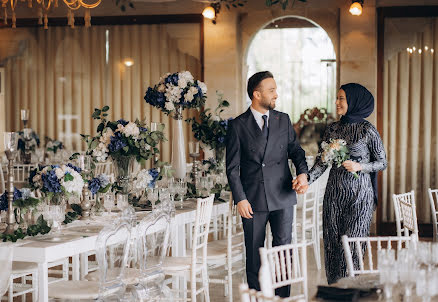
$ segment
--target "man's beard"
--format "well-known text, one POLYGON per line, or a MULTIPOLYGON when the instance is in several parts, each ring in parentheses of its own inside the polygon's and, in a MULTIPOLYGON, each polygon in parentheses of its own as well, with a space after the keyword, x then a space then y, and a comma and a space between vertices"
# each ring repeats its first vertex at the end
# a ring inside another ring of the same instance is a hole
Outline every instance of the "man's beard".
POLYGON ((270 100, 263 100, 263 102, 261 104, 262 107, 267 110, 273 110, 275 107, 275 102, 271 102, 270 100))

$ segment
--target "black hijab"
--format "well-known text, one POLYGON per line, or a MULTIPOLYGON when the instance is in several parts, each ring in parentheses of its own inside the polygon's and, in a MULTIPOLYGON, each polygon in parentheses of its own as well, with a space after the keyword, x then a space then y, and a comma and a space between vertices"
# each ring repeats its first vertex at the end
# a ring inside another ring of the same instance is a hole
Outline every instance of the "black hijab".
MULTIPOLYGON (((355 83, 351 83, 340 86, 342 87, 339 88, 345 91, 348 107, 347 113, 341 117, 341 123, 345 124, 349 124, 361 122, 366 118, 371 115, 374 109, 374 98, 372 94, 363 86, 359 84, 355 83)), ((371 172, 370 175, 373 189, 374 193, 374 199, 375 205, 377 205, 378 195, 377 172, 371 172)), ((376 159, 371 155, 370 161, 375 161, 376 159)))

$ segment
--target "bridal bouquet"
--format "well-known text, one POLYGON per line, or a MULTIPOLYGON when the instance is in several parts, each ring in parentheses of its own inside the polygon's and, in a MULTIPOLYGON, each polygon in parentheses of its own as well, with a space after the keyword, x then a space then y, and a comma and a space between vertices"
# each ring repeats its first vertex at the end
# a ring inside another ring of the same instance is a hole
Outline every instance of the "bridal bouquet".
POLYGON ((151 131, 146 127, 144 122, 137 120, 133 122, 122 119, 115 121, 109 121, 105 119, 110 106, 105 106, 101 109, 96 109, 91 117, 101 121, 97 128, 97 136, 92 137, 88 135, 81 135, 87 144, 88 148, 87 154, 92 156, 95 161, 100 162, 105 162, 109 156, 114 159, 122 157, 132 157, 136 158, 137 162, 142 162, 149 159, 159 153, 158 144, 165 140, 163 131, 164 125, 160 125, 159 131, 151 131))
POLYGON ((202 82, 194 79, 192 75, 189 71, 183 71, 178 73, 168 74, 161 78, 158 84, 153 87, 149 87, 144 98, 147 103, 159 109, 167 115, 173 112, 177 106, 182 109, 189 108, 201 108, 205 103, 207 90, 207 86, 202 82))
POLYGON ((59 203, 59 197, 67 197, 71 195, 79 196, 81 194, 84 184, 81 174, 81 169, 70 164, 65 165, 59 165, 41 166, 31 171, 29 179, 32 190, 39 190, 46 195, 46 197, 50 198, 54 204, 59 203))
MULTIPOLYGON (((327 165, 334 163, 338 168, 341 167, 343 162, 350 159, 349 152, 346 141, 341 139, 330 139, 330 142, 322 142, 321 145, 322 151, 319 155, 323 163, 327 165)), ((360 178, 356 172, 352 172, 355 178, 360 178)))

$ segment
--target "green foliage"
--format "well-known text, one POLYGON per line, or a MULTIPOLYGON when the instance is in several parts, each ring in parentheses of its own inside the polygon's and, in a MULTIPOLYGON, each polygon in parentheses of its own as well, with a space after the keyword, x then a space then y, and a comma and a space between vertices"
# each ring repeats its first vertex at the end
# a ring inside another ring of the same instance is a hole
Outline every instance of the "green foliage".
POLYGON ((73 212, 67 212, 65 216, 65 220, 63 222, 64 224, 68 224, 79 218, 82 214, 82 209, 80 205, 78 204, 72 204, 71 207, 73 210, 73 212))
POLYGON ((0 237, 3 241, 4 242, 8 241, 15 242, 20 239, 24 239, 27 236, 35 236, 39 234, 46 234, 50 232, 51 228, 48 226, 47 221, 45 221, 42 215, 40 215, 37 220, 36 224, 32 225, 29 226, 26 232, 22 231, 24 230, 20 228, 16 229, 13 234, 5 235, 7 234, 1 234, 0 237))

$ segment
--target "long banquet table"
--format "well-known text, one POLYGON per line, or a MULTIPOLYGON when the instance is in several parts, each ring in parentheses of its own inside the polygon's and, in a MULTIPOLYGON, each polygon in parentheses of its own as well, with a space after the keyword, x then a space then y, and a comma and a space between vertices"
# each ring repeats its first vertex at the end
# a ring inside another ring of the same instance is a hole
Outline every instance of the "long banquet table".
MULTIPOLYGON (((48 235, 33 237, 27 237, 14 244, 13 261, 33 262, 38 264, 38 301, 48 301, 48 264, 68 257, 72 257, 72 280, 79 280, 83 278, 87 271, 88 258, 87 253, 95 250, 95 245, 99 230, 98 226, 102 226, 112 221, 114 217, 105 215, 86 221, 76 221, 63 228, 59 235, 48 234, 48 235), (81 232, 81 226, 90 231, 85 233, 83 228, 81 232)), ((176 209, 175 216, 171 223, 171 243, 173 256, 185 256, 187 234, 185 225, 195 221, 196 206, 194 202, 192 206, 187 206, 182 209, 176 209)), ((215 202, 213 207, 212 218, 214 222, 218 216, 225 215, 229 210, 229 203, 223 203, 215 202)), ((151 211, 136 212, 139 219, 151 211)))

